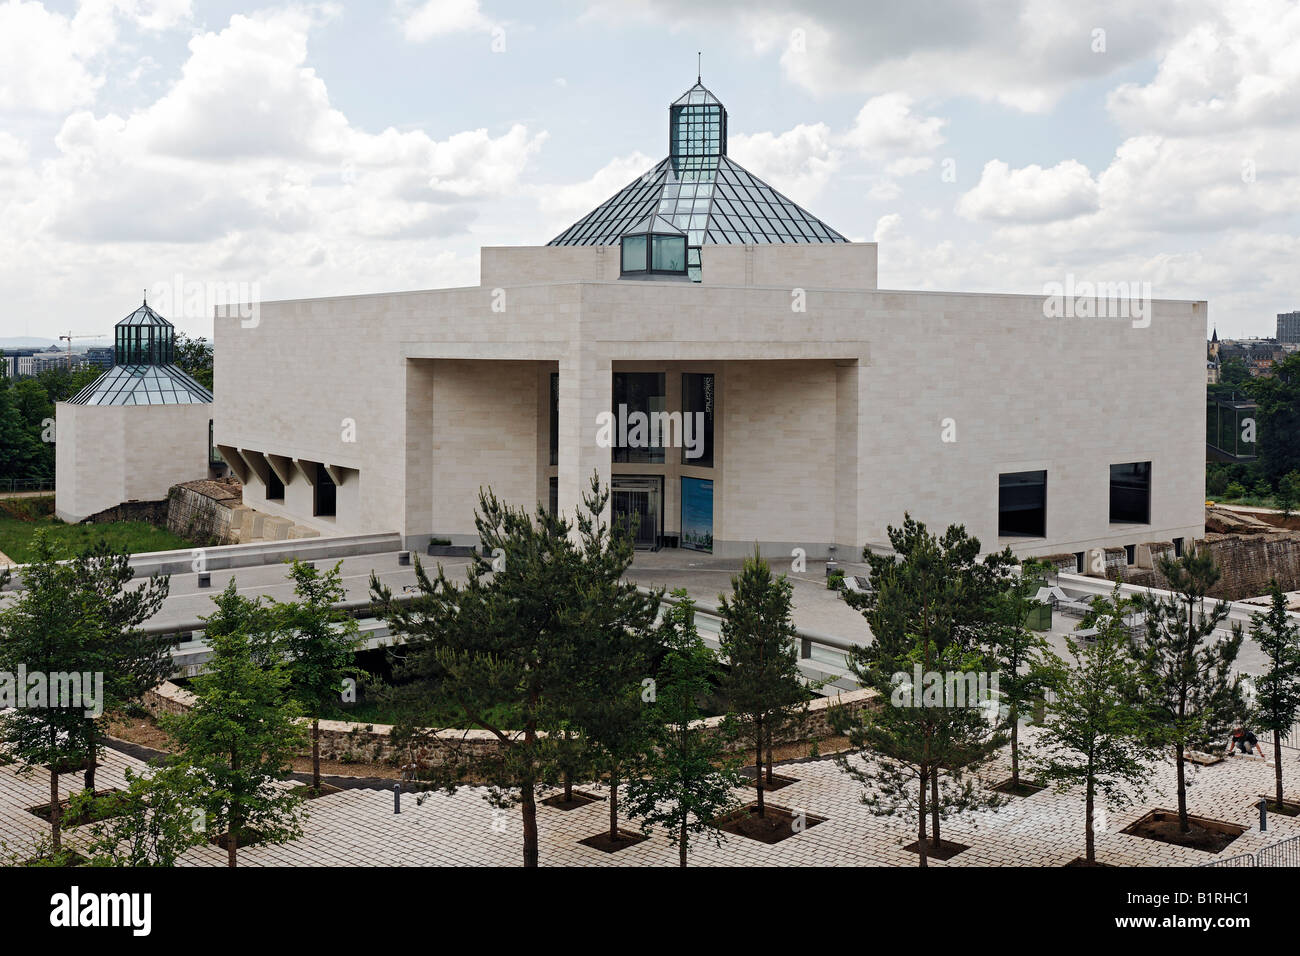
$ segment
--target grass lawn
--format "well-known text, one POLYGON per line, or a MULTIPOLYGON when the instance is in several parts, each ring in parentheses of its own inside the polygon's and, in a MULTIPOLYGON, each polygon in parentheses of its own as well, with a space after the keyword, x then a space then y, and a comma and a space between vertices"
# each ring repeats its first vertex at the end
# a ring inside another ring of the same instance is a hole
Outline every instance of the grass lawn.
POLYGON ((112 547, 136 553, 193 548, 193 544, 171 533, 142 522, 122 522, 86 525, 67 525, 53 516, 54 497, 35 498, 0 499, 0 551, 17 563, 26 563, 33 558, 32 543, 36 532, 42 528, 64 558, 69 557, 104 538, 112 547))

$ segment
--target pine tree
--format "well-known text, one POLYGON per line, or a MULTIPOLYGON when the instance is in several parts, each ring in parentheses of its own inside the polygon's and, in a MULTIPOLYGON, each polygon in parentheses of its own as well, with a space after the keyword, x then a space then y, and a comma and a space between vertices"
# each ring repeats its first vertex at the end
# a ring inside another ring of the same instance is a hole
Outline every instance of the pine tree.
POLYGON ((720 637, 721 654, 728 667, 721 681, 721 691, 728 702, 731 734, 745 741, 755 757, 756 815, 762 819, 765 815, 764 751, 770 743, 769 729, 785 722, 792 711, 807 701, 808 693, 798 669, 797 634, 792 621, 792 585, 783 575, 774 578, 769 565, 756 550, 753 557, 745 559, 740 574, 732 577, 732 594, 719 596, 722 621, 720 637))
POLYGON ((1244 637, 1239 625, 1233 625, 1231 636, 1215 640, 1215 633, 1230 612, 1226 602, 1211 600, 1207 611, 1207 595, 1221 577, 1210 553, 1190 550, 1177 560, 1164 556, 1159 562, 1159 571, 1169 583, 1170 596, 1143 595, 1138 606, 1146 615, 1145 625, 1135 639, 1139 667, 1143 677, 1143 704, 1147 708, 1154 738, 1174 747, 1179 825, 1183 833, 1191 831, 1186 805, 1186 751, 1223 735, 1234 723, 1240 722, 1245 710, 1240 676, 1233 676, 1233 668, 1244 637))
POLYGON ((679 866, 686 867, 692 836, 703 835, 719 845, 724 836, 712 822, 735 808, 734 790, 743 782, 734 759, 726 758, 721 737, 706 730, 698 702, 710 692, 710 676, 718 664, 699 636, 694 623, 695 606, 683 588, 672 593, 677 603, 666 611, 659 632, 665 651, 649 712, 653 746, 648 749, 642 776, 629 781, 627 799, 629 815, 641 821, 643 831, 649 834, 654 826, 663 826, 679 854, 679 866))
POLYGON ((894 553, 880 555, 863 548, 870 569, 871 591, 850 597, 869 622, 873 642, 850 651, 848 663, 861 685, 877 691, 882 705, 852 715, 838 708, 831 713, 836 729, 848 737, 858 762, 845 753, 835 759, 842 770, 864 785, 863 803, 879 816, 916 815, 919 865, 926 868, 930 851, 942 848, 941 820, 949 815, 1003 804, 999 795, 983 790, 973 776, 1007 740, 985 711, 992 701, 969 701, 964 680, 948 681, 945 674, 974 675, 988 674, 992 665, 984 649, 989 642, 989 606, 1005 586, 1007 567, 998 555, 984 565, 978 564, 979 543, 960 526, 950 526, 941 538, 929 533, 923 524, 906 515, 903 527, 887 529, 894 553))
POLYGON ((1260 729, 1272 732, 1275 770, 1275 810, 1281 812, 1284 798, 1281 739, 1296 722, 1300 711, 1300 628, 1293 624, 1288 613, 1286 598, 1277 580, 1270 581, 1270 606, 1268 612, 1251 614, 1251 635, 1262 651, 1266 661, 1266 671, 1255 680, 1256 695, 1255 711, 1260 729))
POLYGON ((271 609, 279 636, 280 649, 285 656, 291 692, 311 721, 312 775, 311 793, 318 796, 321 791, 320 756, 320 722, 322 710, 331 702, 341 700, 344 678, 357 672, 355 654, 360 641, 358 622, 355 618, 334 608, 347 597, 341 581, 341 560, 323 574, 312 565, 294 559, 288 576, 294 581, 296 602, 274 602, 271 609))
POLYGON ((86 789, 94 791, 101 737, 110 713, 134 700, 169 676, 173 669, 172 650, 178 639, 162 635, 147 635, 138 628, 157 613, 169 594, 169 576, 155 576, 135 588, 127 588, 135 576, 127 553, 114 551, 103 540, 80 554, 72 563, 78 586, 78 600, 83 602, 83 618, 88 628, 82 670, 104 675, 102 713, 85 719, 84 730, 88 763, 84 779, 86 789))
POLYGON ((1095 597, 1090 622, 1098 630, 1091 642, 1066 638, 1072 665, 1054 656, 1047 664, 1046 682, 1053 692, 1038 741, 1038 752, 1033 761, 1036 775, 1062 793, 1082 788, 1085 794, 1085 861, 1095 863, 1095 820, 1097 795, 1116 808, 1128 805, 1142 790, 1151 773, 1152 748, 1144 742, 1147 735, 1141 711, 1131 705, 1137 693, 1134 660, 1130 652, 1129 630, 1125 618, 1131 610, 1120 597, 1117 586, 1111 600, 1095 597))
POLYGON ((205 671, 193 680, 194 706, 182 715, 163 715, 162 726, 176 744, 175 762, 198 780, 209 830, 224 831, 229 867, 237 866, 237 848, 252 838, 268 844, 281 844, 301 836, 302 799, 281 784, 290 777, 293 759, 306 743, 297 702, 289 696, 289 677, 283 662, 261 663, 274 657, 274 634, 266 627, 269 618, 259 600, 249 600, 237 594, 234 579, 216 599, 217 613, 205 619, 205 635, 212 652, 205 671))
MULTIPOLYGON (((389 696, 399 713, 395 739, 440 747, 445 758, 427 769, 434 785, 451 792, 471 778, 487 785, 489 801, 499 810, 519 806, 523 829, 523 865, 538 866, 537 790, 559 779, 570 755, 563 742, 565 728, 572 730, 581 685, 574 677, 586 670, 582 655, 587 640, 579 633, 584 610, 582 556, 568 520, 540 506, 534 514, 504 504, 489 490, 481 491, 474 521, 483 547, 471 562, 464 584, 452 582, 441 567, 433 580, 417 559, 416 574, 420 595, 412 602, 397 605, 389 589, 372 576, 371 587, 378 611, 394 634, 406 634, 406 641, 394 651, 396 685, 389 696), (440 733, 448 714, 454 715, 455 727, 483 728, 497 738, 494 750, 463 751, 456 735, 440 733)), ((583 508, 599 515, 599 484, 593 481, 597 495, 585 494, 583 508)))

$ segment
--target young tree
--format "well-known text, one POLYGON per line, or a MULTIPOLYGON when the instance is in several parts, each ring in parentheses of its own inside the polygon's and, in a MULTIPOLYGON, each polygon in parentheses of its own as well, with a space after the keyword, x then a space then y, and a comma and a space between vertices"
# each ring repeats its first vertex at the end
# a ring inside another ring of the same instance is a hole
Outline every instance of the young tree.
MULTIPOLYGON (((584 603, 579 593, 581 555, 567 519, 539 506, 535 514, 502 504, 489 489, 480 492, 475 522, 484 549, 471 560, 465 584, 453 583, 441 567, 432 581, 417 560, 418 599, 402 605, 394 602, 391 590, 372 576, 371 588, 378 612, 394 632, 408 637, 394 652, 396 685, 390 695, 400 714, 395 730, 397 738, 443 747, 447 757, 428 770, 435 785, 452 792, 470 776, 489 787, 489 801, 499 809, 519 806, 523 828, 523 862, 526 867, 538 866, 537 789, 558 779, 568 755, 562 744, 564 729, 572 728, 584 640, 577 632, 584 603), (482 728, 497 738, 493 751, 463 753, 453 735, 443 735, 437 724, 453 714, 456 727, 482 728)), ((584 508, 598 515, 603 497, 593 479, 593 492, 584 496, 584 508)))
POLYGON ((629 815, 640 820, 647 836, 655 825, 663 826, 679 853, 679 866, 686 867, 692 835, 704 835, 718 845, 724 837, 713 821, 735 808, 734 790, 743 783, 734 759, 727 759, 720 736, 706 732, 698 701, 710 692, 710 676, 717 663, 699 636, 694 623, 694 605, 683 588, 672 592, 677 603, 666 611, 659 632, 665 652, 648 715, 652 729, 652 747, 648 748, 642 776, 629 781, 627 797, 629 815))
POLYGON ((837 730, 848 737, 855 753, 869 758, 855 764, 846 753, 835 758, 841 769, 864 785, 863 803, 880 816, 917 815, 919 866, 928 866, 929 850, 942 847, 940 825, 946 815, 1002 805, 1001 796, 981 789, 972 777, 1007 740, 985 713, 991 701, 970 700, 968 676, 988 673, 991 664, 981 647, 988 642, 988 609, 994 595, 1005 588, 1007 570, 1000 555, 978 564, 979 542, 958 526, 949 527, 941 539, 929 533, 923 524, 906 515, 903 527, 887 529, 894 553, 880 555, 863 548, 870 570, 872 590, 845 598, 863 612, 871 628, 873 643, 853 649, 847 661, 861 684, 879 693, 882 706, 860 710, 856 717, 839 708, 831 713, 837 730))
POLYGON ((295 585, 296 602, 274 602, 271 609, 280 637, 280 647, 285 656, 291 692, 311 721, 312 765, 312 794, 320 795, 320 715, 329 702, 341 699, 344 679, 357 671, 354 655, 361 641, 357 619, 333 607, 345 599, 346 593, 341 581, 341 560, 323 574, 312 565, 293 560, 289 573, 295 585))
POLYGON ((70 801, 69 813, 92 821, 83 828, 89 839, 83 848, 89 865, 123 867, 172 867, 185 851, 205 841, 201 800, 197 779, 180 766, 158 768, 150 778, 138 775, 129 768, 125 771, 127 788, 92 800, 89 789, 74 795, 70 801))
POLYGON ((755 756, 756 814, 765 817, 764 791, 771 778, 764 780, 764 750, 770 746, 775 725, 785 724, 789 714, 806 701, 808 694, 798 669, 797 634, 792 621, 792 585, 784 575, 774 578, 769 565, 756 550, 753 557, 745 559, 740 574, 732 577, 732 595, 719 595, 722 620, 720 638, 721 654, 728 666, 720 685, 731 712, 731 732, 747 742, 755 756))
POLYGON ((160 635, 147 635, 138 628, 157 613, 169 594, 169 576, 155 576, 137 588, 127 589, 135 574, 126 552, 116 552, 102 541, 82 552, 72 563, 87 632, 82 670, 103 675, 103 691, 100 714, 86 717, 83 729, 88 764, 83 781, 86 789, 93 791, 101 746, 99 740, 111 712, 138 697, 171 675, 173 665, 171 652, 178 639, 160 635))
POLYGON ((238 595, 233 578, 223 593, 215 599, 217 613, 205 619, 205 636, 212 652, 206 671, 193 680, 196 703, 186 714, 164 716, 161 724, 177 745, 176 764, 197 778, 209 829, 224 830, 229 867, 237 866, 237 848, 251 834, 264 843, 283 844, 301 835, 302 797, 278 785, 290 777, 293 758, 306 743, 297 702, 289 696, 289 679, 284 665, 278 660, 266 665, 266 648, 275 646, 273 633, 265 627, 269 619, 259 600, 249 600, 238 595))
POLYGON ((623 578, 634 557, 633 537, 627 528, 614 529, 601 519, 610 494, 594 482, 586 507, 576 514, 579 556, 576 568, 581 578, 576 593, 580 603, 573 613, 574 632, 578 647, 575 686, 581 690, 574 698, 573 724, 580 732, 595 770, 606 775, 609 783, 609 841, 616 844, 620 839, 617 822, 621 781, 648 749, 651 731, 642 699, 643 680, 650 674, 655 625, 661 592, 641 593, 635 583, 623 578))
POLYGON ((1038 741, 1039 753, 1033 760, 1036 775, 1062 793, 1082 788, 1085 793, 1085 860, 1095 864, 1095 808, 1098 793, 1112 807, 1126 806, 1149 778, 1153 749, 1146 743, 1141 711, 1131 705, 1137 693, 1134 660, 1130 653, 1129 630, 1125 618, 1132 610, 1120 597, 1117 585, 1110 601, 1102 597, 1094 598, 1091 622, 1098 632, 1091 642, 1065 638, 1073 664, 1052 656, 1046 675, 1052 694, 1038 741))
POLYGON ((1260 729, 1273 732, 1276 810, 1281 810, 1284 798, 1281 739, 1296 722, 1300 712, 1300 628, 1291 622, 1285 596, 1276 580, 1270 581, 1270 606, 1268 612, 1251 614, 1251 635, 1265 656, 1267 670, 1255 680, 1256 695, 1255 711, 1260 729))
POLYGON ((8 609, 0 613, 0 669, 10 675, 5 695, 24 691, 26 700, 8 699, 2 706, 14 708, 0 716, 0 733, 14 756, 26 763, 20 772, 31 773, 35 766, 46 765, 49 773, 50 817, 53 853, 58 854, 62 846, 62 809, 59 796, 59 777, 67 766, 79 764, 87 755, 84 728, 89 703, 85 700, 53 699, 57 675, 81 675, 88 652, 88 636, 92 633, 84 616, 85 602, 78 599, 79 584, 73 564, 61 563, 45 533, 38 530, 33 541, 34 559, 23 568, 23 588, 8 609), (21 673, 43 675, 46 682, 20 688, 13 675, 21 673))
MULTIPOLYGON (((1016 791, 1020 786, 1019 720, 1021 715, 1041 693, 1048 674, 1043 655, 1048 646, 1047 640, 1027 627, 1027 616, 1041 604, 1034 597, 1051 566, 1032 560, 1022 566, 1020 576, 1007 581, 1003 590, 994 588, 989 617, 989 642, 993 662, 999 673, 999 691, 1003 705, 1007 708, 1012 775, 1011 788, 1016 791)), ((1002 554, 1000 567, 1013 567, 1017 562, 1008 548, 1002 554)))
POLYGON ((1190 830, 1186 806, 1186 750, 1225 732, 1245 711, 1240 677, 1231 673, 1244 637, 1240 627, 1233 624, 1231 636, 1215 641, 1214 634, 1228 616, 1228 604, 1211 599, 1207 612, 1207 595, 1221 575, 1208 552, 1187 551, 1180 560, 1162 556, 1157 567, 1168 583, 1169 596, 1144 595, 1137 604, 1147 617, 1134 643, 1144 691, 1142 698, 1156 739, 1175 748, 1179 823, 1184 834, 1190 830))

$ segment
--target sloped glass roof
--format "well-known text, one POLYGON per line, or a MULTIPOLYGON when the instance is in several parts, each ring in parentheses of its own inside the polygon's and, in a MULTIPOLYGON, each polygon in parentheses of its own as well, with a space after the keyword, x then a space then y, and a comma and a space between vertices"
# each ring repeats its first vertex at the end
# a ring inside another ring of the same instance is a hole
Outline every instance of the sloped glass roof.
POLYGON ((68 401, 71 405, 168 405, 213 403, 213 395, 190 376, 174 365, 116 365, 68 401))
POLYGON ((714 95, 698 83, 670 106, 670 155, 552 240, 548 245, 615 245, 627 232, 644 231, 644 220, 652 216, 660 217, 688 235, 692 278, 699 279, 699 247, 708 244, 848 243, 847 238, 726 156, 726 111, 714 95))
POLYGON ((119 322, 117 326, 155 326, 169 328, 173 328, 172 324, 149 307, 146 300, 140 307, 119 322))

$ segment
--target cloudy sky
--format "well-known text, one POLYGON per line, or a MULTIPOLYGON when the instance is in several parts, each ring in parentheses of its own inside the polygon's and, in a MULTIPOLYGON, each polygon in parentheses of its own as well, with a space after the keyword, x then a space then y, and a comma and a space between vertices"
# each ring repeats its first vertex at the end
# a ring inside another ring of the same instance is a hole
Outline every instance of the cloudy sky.
POLYGON ((1272 334, 1276 312, 1300 309, 1300 4, 1293 2, 916 0, 868 5, 850 0, 397 0, 289 5, 171 0, 0 0, 0 337, 106 332, 149 288, 175 302, 177 326, 208 335, 212 324, 182 298, 212 284, 237 284, 270 299, 477 284, 480 245, 543 243, 667 153, 667 104, 695 81, 696 51, 703 50, 703 80, 729 108, 731 156, 854 240, 879 240, 881 287, 1040 293, 1049 281, 1150 281, 1155 297, 1206 299, 1221 335, 1272 334))

